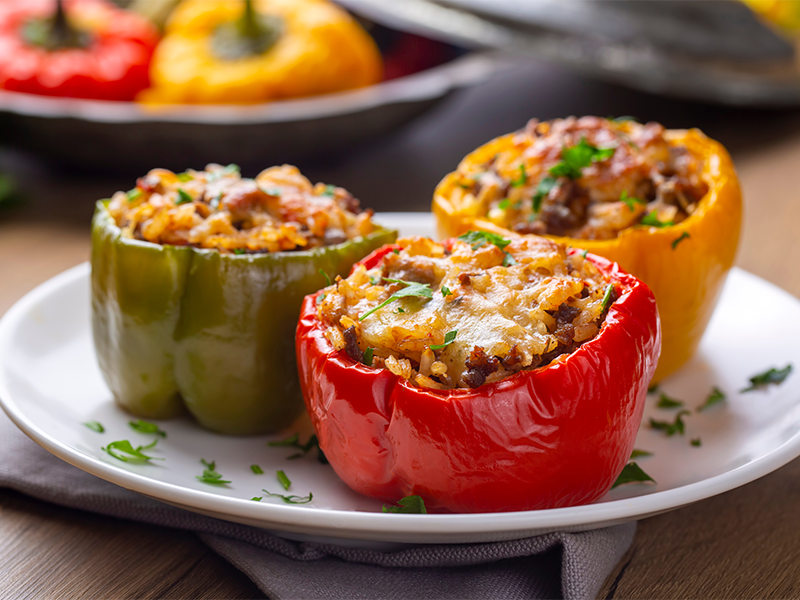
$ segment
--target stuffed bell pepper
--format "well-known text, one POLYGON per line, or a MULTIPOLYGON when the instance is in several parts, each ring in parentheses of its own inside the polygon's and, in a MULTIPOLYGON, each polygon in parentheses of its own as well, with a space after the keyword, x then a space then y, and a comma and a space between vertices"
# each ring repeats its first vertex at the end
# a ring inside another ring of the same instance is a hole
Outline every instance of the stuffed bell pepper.
POLYGON ((153 87, 140 94, 139 101, 150 103, 203 103, 207 104, 254 103, 342 91, 378 83, 382 76, 382 60, 376 44, 352 16, 328 0, 185 0, 171 13, 164 36, 155 53, 151 69, 153 87))
POLYGON ((420 495, 428 507, 458 512, 514 511, 569 506, 595 501, 609 490, 629 458, 640 423, 648 384, 656 368, 660 347, 660 326, 655 301, 648 287, 605 259, 560 245, 540 236, 504 238, 490 233, 473 231, 440 244, 424 238, 403 239, 376 252, 354 268, 352 274, 304 300, 296 336, 298 363, 307 408, 325 456, 345 483, 362 494, 393 502, 408 495, 420 495))
POLYGON ((347 273, 355 262, 396 237, 394 232, 380 228, 345 189, 323 184, 312 185, 294 166, 270 167, 254 179, 242 179, 236 166, 209 165, 205 170, 178 174, 158 168, 138 180, 135 188, 98 203, 93 223, 92 270, 92 313, 93 335, 101 371, 117 402, 134 415, 154 419, 174 417, 186 409, 206 428, 228 434, 252 434, 276 431, 290 424, 302 411, 303 403, 296 374, 293 335, 303 297, 325 286, 328 277, 347 273))
POLYGON ((555 241, 604 256, 649 285, 656 297, 663 326, 663 349, 655 379, 659 380, 683 366, 697 348, 734 259, 740 232, 742 204, 739 183, 727 150, 697 130, 668 130, 656 123, 641 124, 629 119, 571 118, 545 122, 531 121, 525 130, 494 139, 465 157, 456 171, 446 176, 436 189, 432 206, 442 235, 457 235, 474 227, 504 235, 512 232, 550 236, 555 241))

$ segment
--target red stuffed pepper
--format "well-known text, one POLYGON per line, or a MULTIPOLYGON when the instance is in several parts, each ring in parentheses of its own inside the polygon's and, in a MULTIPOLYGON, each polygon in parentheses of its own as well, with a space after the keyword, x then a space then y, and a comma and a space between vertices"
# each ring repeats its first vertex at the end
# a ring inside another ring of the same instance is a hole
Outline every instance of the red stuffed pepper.
POLYGON ((158 31, 150 22, 135 13, 118 8, 106 0, 3 0, 0 4, 0 87, 9 90, 41 95, 110 100, 133 100, 136 94, 149 85, 149 64, 158 39, 158 31))
POLYGON ((299 369, 306 405, 323 451, 340 478, 358 493, 388 501, 419 494, 430 508, 461 512, 490 512, 554 508, 589 503, 605 495, 629 459, 642 415, 648 384, 655 370, 661 343, 660 323, 653 295, 644 283, 621 271, 616 263, 533 236, 509 239, 483 232, 471 232, 441 245, 422 238, 406 239, 377 251, 356 266, 350 276, 304 300, 296 338, 299 369))

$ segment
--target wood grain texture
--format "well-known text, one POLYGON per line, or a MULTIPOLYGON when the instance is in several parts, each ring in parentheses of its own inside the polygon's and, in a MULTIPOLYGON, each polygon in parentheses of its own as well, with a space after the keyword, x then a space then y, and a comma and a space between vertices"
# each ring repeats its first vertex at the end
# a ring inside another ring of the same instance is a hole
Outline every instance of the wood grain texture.
MULTIPOLYGON (((0 490, 0 598, 242 598, 261 597, 248 579, 210 551, 192 535, 51 506, 7 490, 0 490)), ((633 547, 604 585, 600 598, 800 598, 800 464, 797 460, 778 471, 744 487, 676 511, 642 521, 633 547)), ((800 237, 796 231, 800 218, 800 187, 795 183, 800 157, 800 134, 794 118, 794 132, 780 126, 781 115, 764 117, 774 128, 754 141, 735 132, 739 124, 733 120, 723 141, 731 143, 745 193, 745 225, 737 264, 800 296, 800 237)), ((126 187, 126 181, 101 181, 66 178, 35 172, 26 185, 29 201, 23 208, 0 212, 0 315, 26 292, 57 273, 87 259, 89 250, 89 223, 94 199, 126 187)))

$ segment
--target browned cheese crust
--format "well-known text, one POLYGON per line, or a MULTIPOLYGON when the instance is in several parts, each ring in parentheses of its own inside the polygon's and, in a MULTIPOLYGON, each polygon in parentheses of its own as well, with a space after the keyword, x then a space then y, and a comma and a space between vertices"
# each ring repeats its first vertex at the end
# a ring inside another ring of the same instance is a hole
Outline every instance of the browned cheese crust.
POLYGON ((625 229, 639 224, 657 226, 679 223, 693 213, 708 188, 700 177, 702 165, 685 147, 670 142, 668 132, 658 123, 641 124, 630 120, 620 121, 589 116, 580 118, 573 117, 544 122, 532 120, 525 129, 514 135, 512 147, 495 155, 482 165, 466 160, 459 167, 459 187, 453 192, 463 196, 459 203, 469 205, 477 202, 477 212, 499 226, 521 233, 547 234, 582 239, 612 239, 625 229), (580 144, 582 140, 598 149, 610 150, 610 155, 581 168, 580 177, 554 176, 549 170, 562 161, 564 150, 580 144), (541 186, 546 178, 555 179, 555 186, 541 186), (541 194, 538 207, 534 201, 537 191, 541 194))
POLYGON ((293 166, 285 165, 264 170, 254 179, 242 178, 236 165, 223 166, 211 164, 203 171, 190 170, 179 174, 163 169, 154 169, 137 181, 137 186, 132 191, 116 193, 109 203, 109 210, 125 236, 154 243, 214 249, 222 252, 255 253, 301 250, 340 243, 372 232, 377 228, 371 219, 372 211, 360 211, 358 200, 343 188, 318 183, 314 185, 293 166))
POLYGON ((336 349, 345 351, 354 360, 365 362, 376 368, 384 368, 418 386, 434 389, 473 388, 508 377, 518 372, 543 366, 568 354, 597 334, 616 292, 596 267, 579 253, 568 256, 564 247, 539 236, 513 239, 493 238, 498 244, 479 238, 442 245, 424 238, 400 239, 400 252, 387 254, 379 267, 368 269, 359 265, 347 279, 340 278, 319 297, 318 316, 327 327, 326 335, 336 349), (386 302, 409 290, 417 293, 386 302))

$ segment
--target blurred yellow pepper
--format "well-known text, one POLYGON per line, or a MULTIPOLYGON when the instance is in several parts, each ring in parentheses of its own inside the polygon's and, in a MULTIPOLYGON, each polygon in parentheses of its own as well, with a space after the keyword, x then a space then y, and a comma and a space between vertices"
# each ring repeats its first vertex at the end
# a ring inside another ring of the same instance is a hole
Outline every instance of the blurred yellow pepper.
POLYGON ((184 0, 172 13, 166 27, 165 35, 155 51, 150 71, 152 87, 140 93, 136 100, 154 104, 167 103, 242 104, 321 94, 366 86, 381 81, 382 61, 374 41, 349 14, 326 0, 184 0))
MULTIPOLYGON (((559 243, 584 249, 619 263, 622 268, 647 283, 656 297, 663 330, 662 352, 653 382, 658 381, 680 368, 695 352, 718 299, 727 274, 734 261, 741 226, 742 202, 739 183, 731 158, 723 146, 696 129, 666 131, 665 136, 670 145, 682 145, 703 162, 701 177, 710 188, 694 213, 678 224, 662 228, 635 226, 622 230, 616 238, 607 240, 587 240, 553 236, 547 236, 559 243)), ((441 237, 460 235, 469 229, 480 229, 508 236, 518 235, 491 222, 478 212, 480 205, 459 200, 463 195, 455 192, 461 179, 459 171, 470 171, 470 165, 483 165, 499 152, 522 154, 523 148, 514 142, 515 133, 494 139, 466 156, 457 172, 448 174, 436 188, 432 207, 441 237)))

